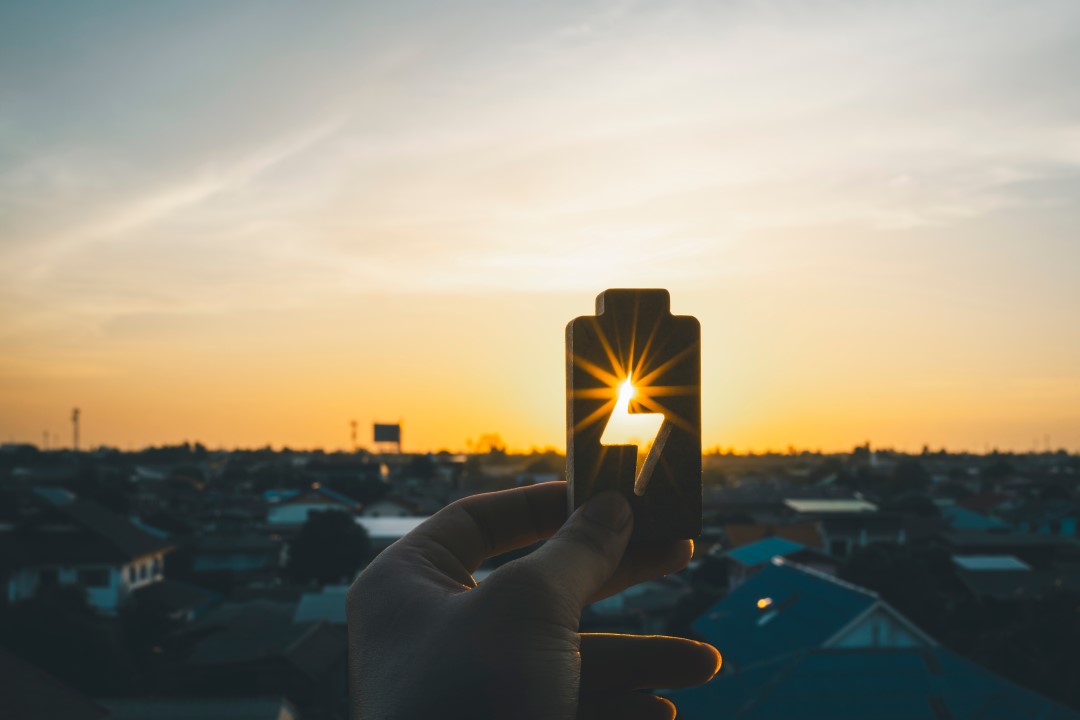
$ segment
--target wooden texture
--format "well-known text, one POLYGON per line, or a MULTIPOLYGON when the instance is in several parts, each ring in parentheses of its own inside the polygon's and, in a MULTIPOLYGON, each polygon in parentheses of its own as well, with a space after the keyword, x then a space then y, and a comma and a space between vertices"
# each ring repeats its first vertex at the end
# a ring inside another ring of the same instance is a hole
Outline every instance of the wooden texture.
POLYGON ((599 492, 614 489, 629 498, 635 514, 635 542, 697 537, 701 527, 700 335, 700 325, 695 317, 671 315, 669 293, 665 290, 641 289, 610 289, 597 296, 595 316, 576 317, 566 328, 567 370, 567 473, 571 510, 599 492), (637 394, 629 404, 629 413, 663 413, 663 424, 640 471, 635 468, 639 449, 633 445, 604 445, 600 441, 619 396, 619 386, 630 376, 637 394), (634 492, 636 478, 640 495, 634 492))

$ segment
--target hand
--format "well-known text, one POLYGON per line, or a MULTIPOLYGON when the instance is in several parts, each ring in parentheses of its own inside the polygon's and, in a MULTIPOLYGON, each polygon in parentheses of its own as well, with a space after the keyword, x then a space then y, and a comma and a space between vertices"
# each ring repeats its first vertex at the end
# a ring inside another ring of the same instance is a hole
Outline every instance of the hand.
POLYGON ((615 493, 600 494, 566 519, 566 483, 549 483, 466 498, 446 507, 378 556, 354 583, 348 595, 350 701, 354 720, 421 718, 487 718, 565 720, 578 718, 671 719, 675 712, 671 702, 637 690, 682 687, 706 683, 720 667, 720 655, 711 646, 679 638, 577 633, 583 606, 637 583, 684 568, 692 554, 692 542, 683 541, 626 551, 633 520, 627 501, 615 493), (551 538, 533 553, 502 566, 478 586, 470 575, 487 558, 546 539, 551 538))

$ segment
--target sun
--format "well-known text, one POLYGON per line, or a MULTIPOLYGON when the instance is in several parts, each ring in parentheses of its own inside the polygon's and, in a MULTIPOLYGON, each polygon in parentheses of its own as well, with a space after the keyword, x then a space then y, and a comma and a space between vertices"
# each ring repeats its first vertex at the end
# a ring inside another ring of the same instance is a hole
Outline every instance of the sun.
MULTIPOLYGON (((637 459, 636 466, 639 471, 655 440, 665 419, 664 414, 651 412, 630 413, 630 404, 638 392, 631 378, 627 378, 617 385, 617 399, 600 440, 602 445, 633 445, 637 447, 637 459)), ((645 482, 635 485, 636 494, 644 493, 645 482)))

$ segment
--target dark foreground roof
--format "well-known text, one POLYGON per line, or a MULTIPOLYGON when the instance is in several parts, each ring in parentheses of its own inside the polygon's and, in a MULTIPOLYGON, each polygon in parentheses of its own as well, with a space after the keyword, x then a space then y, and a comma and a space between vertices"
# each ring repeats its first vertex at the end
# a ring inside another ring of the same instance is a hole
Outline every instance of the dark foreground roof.
POLYGON ((109 716, 109 711, 89 698, 38 668, 0 648, 0 718, 9 718, 21 720, 102 720, 109 716))
POLYGON ((241 603, 227 603, 210 612, 193 626, 193 634, 200 635, 187 660, 188 667, 213 667, 257 663, 269 660, 284 660, 301 673, 314 680, 321 678, 344 656, 346 648, 345 628, 325 622, 294 623, 295 604, 260 600, 241 603))
POLYGON ((1080 714, 1014 684, 942 648, 925 649, 806 650, 718 678, 704 686, 669 694, 677 706, 680 720, 736 719, 741 720, 826 720, 1020 720, 1080 720, 1080 714))
POLYGON ((217 720, 291 720, 296 717, 294 710, 285 700, 278 698, 257 698, 141 698, 109 700, 104 702, 113 712, 113 720, 217 720))

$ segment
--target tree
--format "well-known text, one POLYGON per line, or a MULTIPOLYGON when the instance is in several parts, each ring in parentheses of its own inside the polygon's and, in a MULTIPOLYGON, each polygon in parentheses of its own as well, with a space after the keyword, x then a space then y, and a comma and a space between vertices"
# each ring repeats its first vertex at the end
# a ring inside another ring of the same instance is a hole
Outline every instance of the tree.
POLYGON ((480 435, 474 446, 474 452, 477 454, 506 455, 506 444, 498 433, 488 433, 480 435))
POLYGON ((855 551, 841 570, 840 575, 843 579, 878 592, 899 611, 933 636, 944 640, 950 631, 946 610, 965 600, 967 596, 956 578, 951 559, 945 550, 933 548, 920 548, 907 545, 874 544, 855 551))
POLYGON ((430 455, 416 455, 411 459, 406 468, 406 477, 419 480, 430 480, 435 477, 437 471, 437 467, 433 459, 430 455))
POLYGON ((298 536, 290 545, 286 573, 293 582, 315 582, 327 584, 350 580, 369 560, 370 550, 370 540, 366 531, 356 523, 352 515, 345 512, 332 510, 310 513, 298 536))

